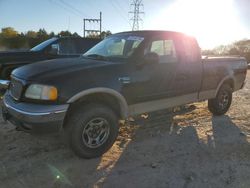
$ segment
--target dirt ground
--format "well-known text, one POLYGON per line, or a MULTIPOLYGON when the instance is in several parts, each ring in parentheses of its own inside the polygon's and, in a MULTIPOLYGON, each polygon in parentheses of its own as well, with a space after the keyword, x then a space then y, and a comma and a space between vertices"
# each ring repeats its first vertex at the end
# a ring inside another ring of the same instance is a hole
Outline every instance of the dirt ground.
MULTIPOLYGON (((127 125, 121 127, 119 138, 110 151, 100 158, 87 160, 76 157, 63 143, 60 135, 33 136, 26 133, 15 131, 14 127, 8 123, 0 122, 0 188, 65 188, 69 187, 77 188, 100 187, 114 188, 119 187, 137 187, 150 188, 155 187, 170 188, 222 188, 226 187, 233 188, 250 188, 250 82, 248 82, 244 89, 235 93, 230 111, 226 115, 219 117, 214 117, 208 112, 206 102, 191 104, 184 107, 150 113, 146 116, 136 117, 134 121, 127 125)), ((250 78, 250 72, 248 72, 248 81, 250 78)))

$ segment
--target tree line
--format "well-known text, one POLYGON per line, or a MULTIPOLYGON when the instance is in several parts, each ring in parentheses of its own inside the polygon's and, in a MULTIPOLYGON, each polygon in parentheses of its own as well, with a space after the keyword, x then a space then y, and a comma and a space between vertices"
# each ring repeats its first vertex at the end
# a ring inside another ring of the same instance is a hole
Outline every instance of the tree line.
POLYGON ((209 50, 203 50, 202 53, 203 55, 214 56, 241 56, 246 58, 248 63, 250 63, 250 40, 248 39, 242 39, 244 40, 237 41, 231 44, 227 45, 222 45, 218 46, 213 49, 209 50))
MULTIPOLYGON (((62 31, 56 34, 53 32, 48 33, 45 29, 40 29, 37 31, 33 31, 31 30, 24 33, 22 32, 20 33, 13 28, 11 27, 5 27, 7 28, 2 28, 0 34, 0 50, 21 49, 29 49, 46 40, 53 37, 60 36, 80 37, 76 32, 72 33, 69 31, 62 31)), ((237 55, 245 57, 247 60, 249 64, 250 62, 250 41, 249 39, 245 39, 243 40, 237 41, 231 44, 227 45, 222 45, 210 50, 204 50, 202 51, 202 55, 214 55, 218 56, 227 55, 237 55)), ((90 34, 86 37, 97 38, 104 38, 112 33, 109 31, 103 31, 100 35, 90 34)))
MULTIPOLYGON (((31 30, 26 32, 22 32, 20 33, 13 28, 11 27, 6 27, 1 29, 0 36, 0 51, 2 50, 23 49, 29 49, 46 40, 53 37, 63 37, 67 36, 72 37, 80 37, 76 32, 72 33, 69 31, 63 31, 59 32, 56 34, 53 32, 48 32, 44 29, 40 29, 37 31, 33 31, 31 30)), ((100 35, 90 34, 86 37, 97 38, 103 38, 112 33, 109 31, 103 31, 100 35)))

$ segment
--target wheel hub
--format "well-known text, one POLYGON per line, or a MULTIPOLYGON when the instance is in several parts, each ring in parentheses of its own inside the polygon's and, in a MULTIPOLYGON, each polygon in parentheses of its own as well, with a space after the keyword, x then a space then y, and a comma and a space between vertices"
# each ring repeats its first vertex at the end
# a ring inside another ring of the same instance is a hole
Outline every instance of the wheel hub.
POLYGON ((227 106, 229 102, 229 96, 227 92, 222 92, 219 98, 219 105, 221 109, 225 109, 227 106))
POLYGON ((103 118, 95 118, 91 120, 90 120, 85 127, 82 134, 82 138, 83 142, 87 147, 91 148, 95 148, 99 147, 104 143, 105 143, 109 135, 109 125, 107 120, 103 118))

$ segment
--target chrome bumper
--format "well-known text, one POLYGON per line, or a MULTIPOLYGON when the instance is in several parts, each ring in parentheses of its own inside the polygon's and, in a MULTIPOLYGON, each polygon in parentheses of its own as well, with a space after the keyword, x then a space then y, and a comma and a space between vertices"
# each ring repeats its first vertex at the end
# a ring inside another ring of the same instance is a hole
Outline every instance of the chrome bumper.
POLYGON ((67 110, 69 106, 68 104, 60 105, 48 105, 36 104, 24 103, 22 102, 18 103, 11 98, 8 93, 6 93, 3 99, 3 106, 2 110, 3 118, 8 121, 15 125, 17 129, 22 130, 28 132, 52 132, 59 131, 62 127, 63 123, 67 110))
POLYGON ((4 89, 2 90, 4 90, 8 89, 10 82, 9 80, 0 80, 0 90, 4 89))

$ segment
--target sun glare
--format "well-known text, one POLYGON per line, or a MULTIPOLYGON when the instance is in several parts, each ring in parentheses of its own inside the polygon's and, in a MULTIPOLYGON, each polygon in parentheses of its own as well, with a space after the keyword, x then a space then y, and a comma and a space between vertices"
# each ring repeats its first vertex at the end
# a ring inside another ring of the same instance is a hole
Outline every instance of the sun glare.
POLYGON ((233 0, 177 0, 177 1, 162 11, 154 20, 158 20, 159 22, 154 22, 154 25, 150 26, 157 29, 174 30, 181 31, 188 34, 195 36, 198 40, 202 49, 211 48, 217 45, 223 44, 227 44, 235 40, 242 39, 242 36, 246 35, 246 31, 239 20, 235 9, 233 4, 233 0))

